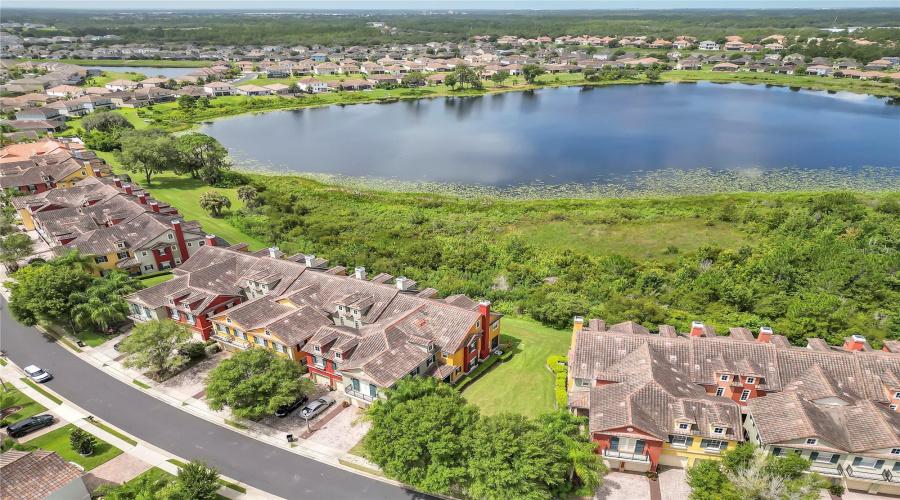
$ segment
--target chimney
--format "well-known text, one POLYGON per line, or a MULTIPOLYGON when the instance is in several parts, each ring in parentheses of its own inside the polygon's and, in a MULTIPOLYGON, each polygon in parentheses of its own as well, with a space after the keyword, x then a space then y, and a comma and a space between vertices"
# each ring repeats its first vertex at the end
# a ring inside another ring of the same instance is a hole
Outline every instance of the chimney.
POLYGON ((482 317, 482 324, 483 330, 481 344, 481 348, 479 356, 482 360, 489 356, 491 347, 490 342, 491 311, 490 313, 491 303, 489 300, 483 300, 478 303, 480 313, 482 317))
POLYGON ((92 171, 93 171, 93 175, 99 178, 102 177, 101 172, 99 168, 93 168, 92 171))
POLYGON ((186 244, 181 224, 181 221, 176 219, 172 221, 172 225, 176 238, 181 256, 182 263, 186 261, 189 257, 189 255, 186 244))
POLYGON ((142 193, 138 195, 138 200, 140 204, 147 204, 146 198, 147 194, 146 193, 142 193))
POLYGON ((861 335, 852 335, 852 336, 845 338, 844 349, 848 351, 862 351, 867 344, 867 341, 865 337, 861 335))
POLYGON ((772 328, 768 327, 760 327, 759 332, 757 339, 758 342, 770 343, 772 338, 773 332, 772 328))
POLYGON ((158 213, 160 212, 160 210, 158 202, 154 201, 149 203, 150 207, 153 212, 158 213))
POLYGON ((304 255, 304 260, 306 267, 314 267, 314 263, 317 256, 310 254, 308 255, 304 255))
POLYGON ((270 257, 273 258, 279 258, 279 247, 275 246, 268 248, 268 252, 270 257))
POLYGON ((129 184, 124 185, 125 194, 131 195, 133 194, 133 190, 131 185, 129 184))
POLYGON ((573 322, 573 334, 575 334, 579 332, 583 329, 584 323, 584 317, 582 316, 575 316, 573 322))
POLYGON ((366 271, 365 267, 356 267, 355 270, 355 275, 356 279, 361 280, 366 280, 366 271))
POLYGON ((113 179, 115 187, 120 188, 122 187, 122 180, 119 178, 117 177, 113 179))
POLYGON ((704 329, 704 324, 699 321, 693 321, 691 326, 690 335, 692 337, 697 337, 702 336, 704 329))
POLYGON ((211 246, 216 246, 216 237, 213 235, 209 234, 205 235, 205 241, 206 245, 211 246))
POLYGON ((396 283, 397 289, 403 291, 408 289, 409 287, 409 280, 405 277, 397 277, 396 279, 396 283))

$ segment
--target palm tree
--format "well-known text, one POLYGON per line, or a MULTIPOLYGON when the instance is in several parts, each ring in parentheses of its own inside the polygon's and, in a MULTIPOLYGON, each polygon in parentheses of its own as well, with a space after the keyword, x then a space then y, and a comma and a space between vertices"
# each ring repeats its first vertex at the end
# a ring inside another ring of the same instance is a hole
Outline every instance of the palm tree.
POLYGON ((73 309, 73 316, 76 322, 81 325, 97 324, 101 332, 105 332, 111 323, 123 320, 128 316, 128 306, 122 298, 144 287, 141 283, 134 280, 123 272, 115 271, 105 279, 98 279, 83 293, 73 294, 72 302, 77 304, 73 309))
POLYGON ((19 234, 13 234, 1 240, 0 241, 0 260, 7 268, 11 272, 16 272, 19 268, 18 261, 32 254, 33 252, 33 243, 30 237, 25 234, 17 233, 19 234))
POLYGON ((96 262, 95 260, 96 256, 92 254, 81 254, 80 249, 76 248, 62 256, 51 260, 50 263, 53 265, 69 267, 82 270, 89 273, 94 272, 97 268, 96 262))
POLYGON ((585 429, 587 422, 586 417, 578 417, 564 410, 560 410, 540 415, 539 419, 549 432, 554 434, 567 451, 567 458, 570 462, 569 469, 570 481, 577 477, 586 486, 595 489, 602 484, 602 476, 609 471, 602 462, 602 458, 596 451, 598 445, 590 440, 589 436, 585 429))

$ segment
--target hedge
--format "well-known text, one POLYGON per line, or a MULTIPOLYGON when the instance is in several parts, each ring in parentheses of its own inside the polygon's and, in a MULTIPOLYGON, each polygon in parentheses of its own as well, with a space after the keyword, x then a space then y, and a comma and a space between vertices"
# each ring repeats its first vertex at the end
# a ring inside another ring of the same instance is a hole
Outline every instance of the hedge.
POLYGON ((468 384, 474 381, 489 368, 499 360, 499 357, 495 356, 491 356, 486 361, 482 363, 471 372, 463 377, 463 378, 456 383, 455 387, 460 391, 468 384))
POLYGON ((548 356, 547 363, 548 368, 555 373, 556 377, 555 387, 556 395, 556 404, 559 409, 566 409, 568 399, 567 394, 567 384, 568 372, 566 364, 567 360, 566 356, 548 356))

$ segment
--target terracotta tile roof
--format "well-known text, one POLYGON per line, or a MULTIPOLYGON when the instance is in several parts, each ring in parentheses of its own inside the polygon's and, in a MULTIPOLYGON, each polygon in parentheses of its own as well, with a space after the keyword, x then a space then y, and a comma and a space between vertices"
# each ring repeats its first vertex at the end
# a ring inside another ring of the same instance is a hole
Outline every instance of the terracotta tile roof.
POLYGON ((83 473, 78 467, 66 461, 56 452, 41 450, 30 452, 11 450, 0 455, 0 474, 3 478, 0 482, 0 497, 5 499, 28 500, 40 500, 81 477, 83 473))

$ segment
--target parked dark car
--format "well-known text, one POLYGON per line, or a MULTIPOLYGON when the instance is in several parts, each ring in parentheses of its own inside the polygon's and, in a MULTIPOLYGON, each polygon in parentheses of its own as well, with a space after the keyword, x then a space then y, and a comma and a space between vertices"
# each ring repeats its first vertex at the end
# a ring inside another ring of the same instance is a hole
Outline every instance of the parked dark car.
POLYGON ((7 434, 11 437, 17 438, 42 428, 50 426, 54 423, 54 416, 46 414, 44 415, 39 415, 27 418, 10 425, 7 429, 7 434))
POLYGON ((280 406, 275 412, 275 416, 281 418, 288 416, 290 413, 308 401, 308 397, 304 395, 297 399, 293 402, 287 405, 280 406))
POLYGON ((299 417, 306 419, 310 419, 323 412, 335 402, 334 399, 328 396, 324 396, 311 402, 299 412, 299 417))

